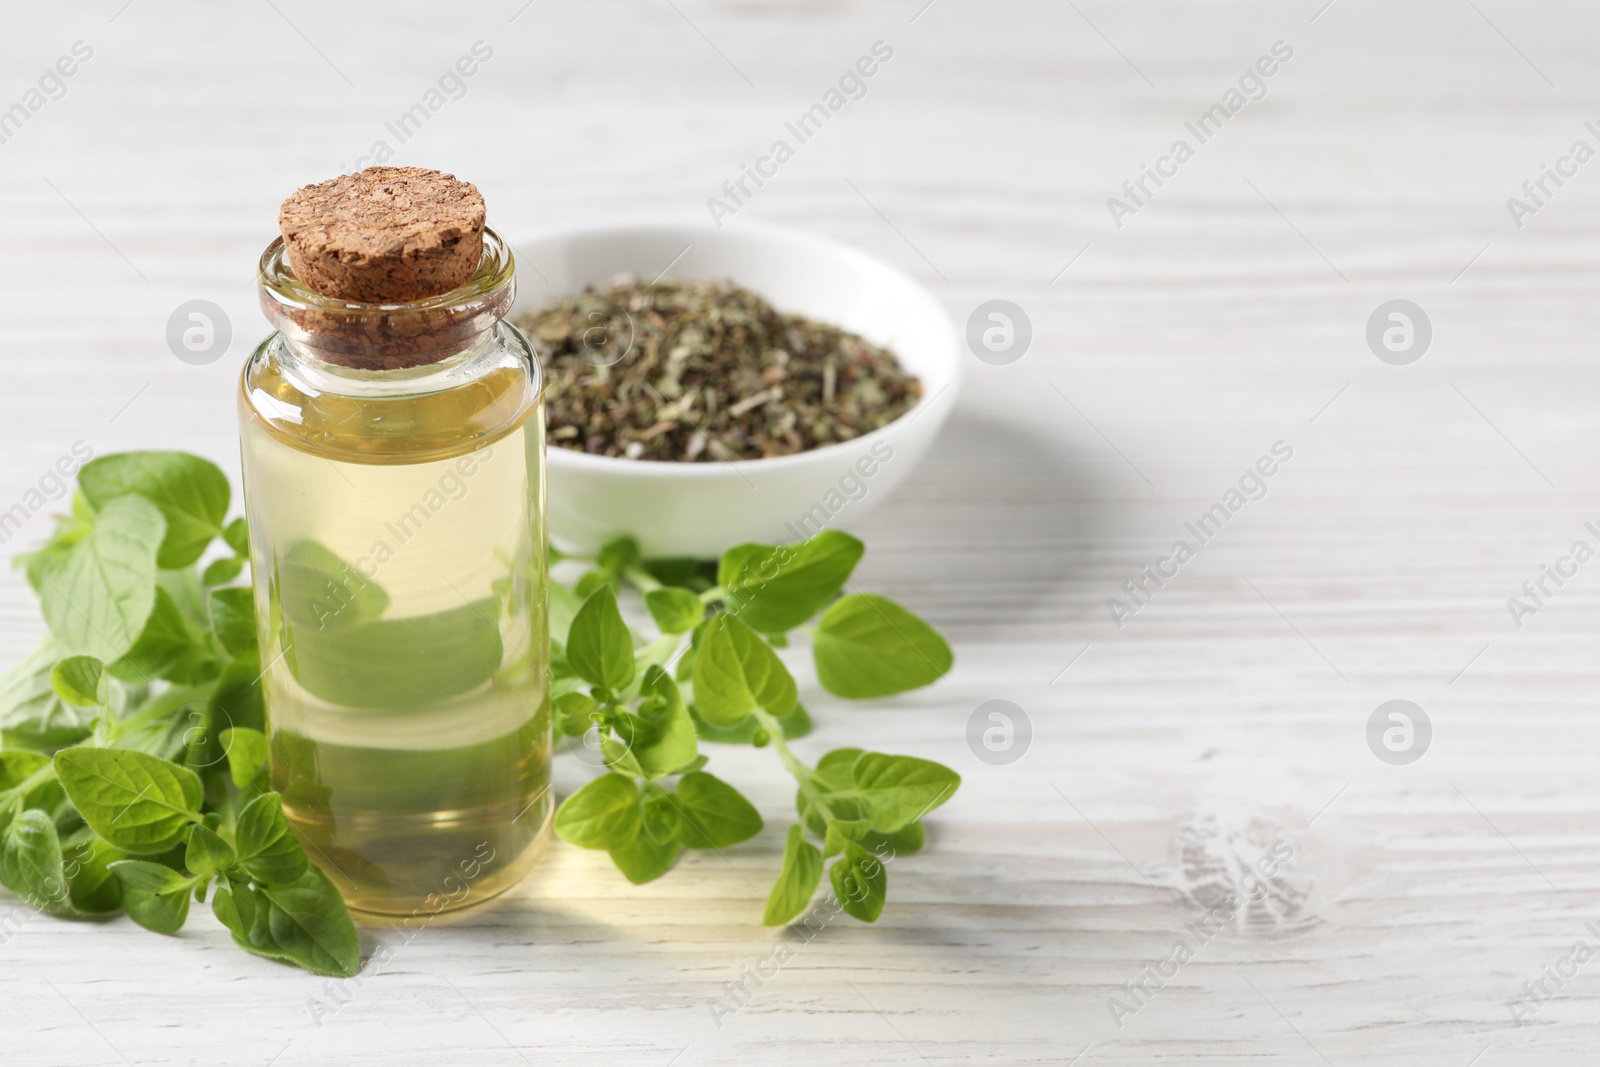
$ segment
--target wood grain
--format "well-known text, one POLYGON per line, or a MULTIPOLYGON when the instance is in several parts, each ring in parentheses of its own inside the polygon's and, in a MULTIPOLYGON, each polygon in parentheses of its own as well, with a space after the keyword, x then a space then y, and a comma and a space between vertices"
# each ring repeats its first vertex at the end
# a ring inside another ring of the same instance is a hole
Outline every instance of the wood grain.
MULTIPOLYGON (((1517 229, 1505 201, 1583 137, 1594 112, 1596 9, 1576 2, 1110 3, 712 0, 357 5, 98 2, 8 12, 0 108, 80 39, 95 55, 0 151, 1 503, 9 506, 76 440, 96 449, 189 446, 236 470, 232 382, 262 325, 251 272, 286 191, 349 166, 478 39, 495 53, 396 157, 471 178, 503 233, 640 211, 691 216, 879 39, 895 57, 737 216, 805 225, 888 258, 932 285, 958 323, 989 298, 1015 300, 1032 320, 1032 347, 1007 367, 971 361, 961 406, 934 453, 893 498, 844 518, 871 546, 858 583, 904 601, 951 636, 957 668, 931 691, 854 708, 808 689, 819 728, 804 753, 852 742, 943 759, 965 775, 960 795, 931 821, 929 850, 891 865, 891 905, 874 927, 838 919, 811 940, 759 926, 763 891, 777 870, 789 793, 766 752, 718 752, 717 766, 771 815, 766 833, 724 857, 693 855, 658 884, 631 888, 598 856, 557 844, 527 883, 500 901, 415 934, 371 933, 394 951, 332 1015, 323 981, 243 956, 204 911, 171 940, 114 923, 24 922, 0 944, 0 1040, 6 1064, 912 1064, 1589 1064, 1600 1036, 1600 960, 1584 966, 1521 1028, 1506 1005, 1600 921, 1596 576, 1582 571, 1518 630, 1504 603, 1599 518, 1593 290, 1600 277, 1600 163, 1581 168, 1517 229), (1280 840, 1293 850, 1269 908, 1226 923, 1120 1025, 1108 1008, 1203 915, 1204 887, 1280 840), (1295 453, 1254 500, 1119 629, 1105 605, 1280 439, 1295 453), (1294 58, 1119 229, 1105 203, 1281 39, 1294 58), (235 329, 228 357, 205 368, 180 364, 163 340, 168 314, 194 297, 219 302, 235 329), (1393 298, 1415 300, 1433 321, 1433 346, 1414 366, 1386 366, 1366 348, 1367 316, 1393 298), (1420 763, 1390 767, 1366 747, 1367 717, 1392 697, 1426 708, 1434 740, 1420 763), (1024 707, 1034 738, 1020 762, 989 767, 966 749, 967 717, 992 698, 1024 707), (794 956, 719 1025, 708 1005, 778 943, 794 956)), ((20 657, 41 627, 23 581, 0 576, 0 652, 20 657)), ((43 536, 42 513, 4 551, 43 536)))

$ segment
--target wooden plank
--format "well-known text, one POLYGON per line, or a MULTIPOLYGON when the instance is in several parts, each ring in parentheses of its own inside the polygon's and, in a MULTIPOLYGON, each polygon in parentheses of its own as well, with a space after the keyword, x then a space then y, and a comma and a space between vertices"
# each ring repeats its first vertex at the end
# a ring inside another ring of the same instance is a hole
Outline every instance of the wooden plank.
MULTIPOLYGON (((251 274, 285 193, 351 163, 477 39, 495 53, 399 156, 479 182, 504 233, 640 211, 692 216, 880 38, 895 57, 728 225, 755 218, 807 226, 887 258, 934 286, 957 323, 996 296, 1022 305, 1035 333, 1027 355, 1003 368, 971 361, 959 411, 933 454, 892 500, 844 518, 871 546, 859 580, 921 611, 953 639, 957 668, 933 690, 861 708, 811 694, 818 730, 803 753, 852 742, 939 758, 963 772, 962 793, 932 820, 928 851, 894 862, 890 906, 874 927, 840 918, 810 940, 759 926, 763 891, 777 869, 790 792, 767 752, 717 752, 717 766, 770 814, 767 832, 724 857, 693 855, 657 884, 631 888, 599 857, 557 844, 529 881, 501 901, 415 934, 373 931, 394 959, 345 990, 238 953, 202 907, 176 939, 107 924, 28 919, 0 939, 6 1063, 802 1063, 902 1064, 1591 1063, 1600 1027, 1593 962, 1517 1026, 1509 1005, 1600 921, 1594 576, 1581 572, 1518 630, 1505 603, 1597 520, 1593 286, 1600 280, 1600 176, 1585 166, 1517 229, 1505 201, 1589 132, 1593 6, 1383 4, 836 3, 829 5, 390 3, 382 14, 295 2, 204 11, 116 1, 82 12, 33 5, 6 17, 4 107, 78 39, 95 55, 0 151, 0 359, 0 505, 9 506, 68 448, 190 447, 237 471, 232 388, 261 324, 251 274), (1295 51, 1251 101, 1117 228, 1106 205, 1280 39, 1295 51), (1280 440, 1295 456, 1120 628, 1106 606, 1280 440), (191 368, 166 351, 166 316, 197 296, 223 305, 235 332, 224 361, 191 368), (1367 316, 1395 297, 1417 301, 1433 320, 1433 347, 1415 366, 1388 366, 1366 348, 1367 316), (1367 749, 1368 715, 1394 697, 1421 704, 1435 731, 1425 759, 1391 767, 1367 749), (990 767, 966 749, 967 717, 992 698, 1024 707, 1034 738, 1019 763, 990 767), (1271 879, 1271 903, 1194 934, 1206 898, 1282 842, 1295 857, 1271 879), (733 1013, 711 1010, 777 944, 794 954, 733 1013), (1143 978, 1186 937, 1194 954, 1168 978, 1143 978)), ((0 651, 16 659, 41 629, 25 583, 0 573, 0 651)), ((44 510, 4 552, 44 535, 44 510)))

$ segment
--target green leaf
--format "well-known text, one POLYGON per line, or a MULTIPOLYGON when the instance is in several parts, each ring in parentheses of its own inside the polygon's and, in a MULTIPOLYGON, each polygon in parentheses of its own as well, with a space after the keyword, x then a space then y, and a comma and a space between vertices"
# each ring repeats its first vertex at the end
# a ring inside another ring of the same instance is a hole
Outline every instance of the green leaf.
POLYGON ((922 620, 887 598, 871 594, 853 594, 836 601, 820 618, 812 645, 819 680, 832 694, 857 699, 884 697, 930 684, 948 672, 954 659, 945 640, 922 620))
POLYGON ((631 634, 620 614, 612 588, 606 584, 588 596, 575 617, 565 646, 569 664, 576 673, 592 684, 618 690, 628 687, 635 675, 634 655, 631 634))
POLYGON ((202 584, 209 586, 220 586, 232 581, 239 576, 246 561, 238 557, 227 557, 214 560, 206 566, 201 578, 202 584))
POLYGON ((608 773, 591 781, 566 799, 557 812, 554 825, 556 833, 569 843, 591 849, 620 849, 632 842, 639 832, 641 815, 639 790, 632 778, 621 774, 608 773))
POLYGON ((609 572, 597 569, 585 572, 574 584, 573 591, 580 600, 585 600, 600 588, 610 585, 614 587, 613 576, 609 572))
POLYGON ((169 687, 140 707, 140 715, 150 717, 123 730, 116 739, 113 747, 137 751, 165 760, 175 760, 183 753, 189 741, 204 732, 202 703, 208 701, 214 692, 214 685, 169 687))
POLYGON ((248 524, 243 516, 236 518, 223 529, 223 537, 227 545, 238 557, 249 557, 250 550, 248 524))
POLYGON ((318 868, 309 865, 293 884, 282 886, 262 886, 226 876, 219 884, 212 910, 233 935, 235 942, 248 951, 271 959, 295 963, 318 974, 347 977, 356 973, 361 965, 359 935, 337 890, 318 868))
POLYGON ((499 630, 500 601, 490 597, 437 613, 317 628, 314 624, 294 624, 285 627, 288 643, 283 659, 299 682, 314 694, 326 700, 351 707, 392 709, 423 706, 466 693, 488 682, 500 666, 504 651, 499 630))
POLYGON ((779 926, 790 922, 804 910, 810 902, 820 881, 823 857, 815 847, 805 840, 802 827, 797 824, 789 826, 781 871, 769 894, 763 917, 764 926, 779 926))
POLYGON ((796 805, 806 826, 821 837, 827 835, 829 818, 851 821, 861 818, 860 804, 853 794, 854 784, 853 767, 864 750, 852 747, 832 750, 821 758, 811 776, 812 787, 824 794, 828 813, 824 814, 820 808, 813 806, 804 789, 797 791, 796 805))
POLYGON ((578 692, 570 692, 559 695, 554 702, 554 722, 559 733, 576 738, 584 736, 594 722, 594 716, 599 710, 599 706, 589 695, 578 692))
POLYGON ((210 670, 214 670, 214 657, 204 634, 190 624, 169 591, 158 584, 153 608, 136 642, 124 656, 108 666, 109 673, 125 682, 147 684, 156 678, 187 684, 198 681, 210 670))
POLYGON ((185 867, 196 876, 210 877, 234 865, 236 858, 234 849, 214 831, 203 825, 196 825, 192 831, 185 853, 185 867))
POLYGON ((384 590, 349 563, 315 540, 301 539, 290 545, 278 562, 275 574, 280 604, 285 618, 297 627, 322 631, 377 620, 388 606, 389 596, 384 590))
POLYGON ((55 754, 56 772, 71 802, 93 830, 112 846, 134 855, 163 852, 178 845, 189 825, 197 821, 202 799, 200 778, 188 769, 140 752, 118 749, 72 748, 55 754))
POLYGON ((805 623, 838 592, 864 554, 864 546, 859 540, 839 531, 826 530, 797 545, 774 546, 750 543, 736 546, 724 554, 718 568, 718 582, 727 594, 728 609, 757 631, 779 634, 805 623))
POLYGON ((671 774, 681 776, 702 769, 709 761, 708 757, 704 754, 698 754, 695 759, 684 765, 673 770, 671 774))
POLYGON ((665 585, 685 588, 697 594, 707 591, 715 585, 717 566, 716 561, 704 561, 691 557, 667 557, 643 561, 642 569, 658 581, 665 585))
POLYGON ((227 759, 231 778, 236 786, 244 788, 254 781, 266 768, 269 755, 269 746, 265 735, 260 731, 246 727, 235 727, 223 731, 220 737, 227 759))
POLYGON ((20 749, 0 750, 0 793, 18 788, 35 773, 51 762, 50 757, 44 754, 20 749))
POLYGON ((683 836, 684 818, 675 798, 658 784, 645 787, 648 796, 644 804, 640 836, 647 836, 661 844, 681 842, 683 836))
POLYGON ((695 758, 698 750, 695 727, 676 684, 660 667, 653 665, 646 670, 641 692, 647 707, 653 697, 660 705, 649 713, 649 718, 659 729, 656 739, 648 745, 634 744, 631 753, 643 774, 651 778, 658 778, 672 773, 695 758))
POLYGON ((670 868, 681 850, 681 845, 675 841, 659 842, 641 833, 625 846, 609 850, 609 854, 614 863, 633 885, 643 884, 661 876, 670 868))
POLYGON ((848 747, 832 750, 819 760, 812 777, 821 781, 829 792, 837 792, 847 790, 854 786, 853 767, 863 753, 861 748, 848 747))
POLYGON ((74 491, 71 516, 55 516, 55 523, 47 542, 37 550, 18 554, 12 560, 12 568, 23 570, 30 585, 37 594, 41 585, 41 572, 51 560, 63 556, 91 530, 93 523, 93 512, 80 491, 74 491))
POLYGON ((853 842, 858 843, 871 829, 869 821, 864 819, 847 820, 833 819, 826 824, 823 854, 825 859, 845 851, 847 845, 853 842))
POLYGON ((869 752, 861 755, 853 764, 854 792, 859 798, 874 830, 889 833, 899 830, 949 799, 959 786, 961 779, 957 773, 936 762, 912 757, 869 752))
POLYGON ((213 631, 225 649, 236 658, 256 658, 258 653, 255 609, 252 591, 247 586, 213 590, 208 598, 213 631))
MULTIPOLYGON (((757 734, 765 730, 755 717, 747 717, 735 726, 726 728, 713 725, 698 713, 698 709, 691 707, 690 711, 700 739, 719 743, 744 744, 752 743, 757 734)), ((785 740, 792 740, 807 735, 813 728, 813 723, 803 704, 797 702, 789 713, 777 718, 785 740)))
POLYGON ((138 860, 121 860, 110 865, 122 885, 122 903, 130 918, 143 927, 157 933, 174 934, 185 924, 189 912, 190 891, 197 881, 161 864, 138 860))
POLYGON ((93 530, 64 555, 50 560, 41 573, 40 608, 53 634, 69 651, 91 654, 108 663, 121 657, 135 644, 155 604, 156 554, 164 526, 160 511, 141 497, 121 497, 107 503, 98 513, 93 530))
POLYGON ((122 909, 122 884, 109 865, 125 858, 124 854, 93 835, 92 831, 85 827, 79 829, 84 838, 65 849, 65 869, 69 878, 71 904, 77 912, 87 915, 109 915, 122 909))
MULTIPOLYGON (((549 581, 549 632, 554 635, 566 635, 570 633, 571 624, 583 601, 570 587, 555 581, 549 581)), ((564 643, 558 639, 551 643, 564 648, 564 643)))
POLYGON ((104 663, 95 657, 86 655, 77 655, 64 658, 55 665, 51 673, 51 685, 57 696, 67 703, 79 707, 89 708, 103 706, 108 703, 108 688, 104 663))
POLYGON ((198 575, 192 566, 175 570, 159 570, 157 574, 157 585, 171 596, 182 615, 192 624, 210 630, 205 601, 206 593, 201 584, 198 575))
POLYGON ((54 665, 68 652, 52 637, 47 636, 19 663, 0 678, 0 743, 7 747, 50 750, 78 742, 89 735, 99 710, 77 708, 62 701, 53 688, 51 680, 54 665))
POLYGON ((550 642, 550 676, 552 684, 552 693, 557 696, 562 693, 575 691, 581 687, 582 683, 571 669, 566 660, 565 648, 561 641, 553 639, 550 642))
POLYGON ((675 680, 681 683, 692 682, 693 674, 698 658, 698 641, 706 626, 707 620, 697 626, 693 632, 691 643, 678 658, 677 665, 674 670, 675 680))
POLYGON ((856 820, 860 815, 860 806, 855 799, 845 796, 830 795, 826 799, 828 809, 826 813, 820 808, 813 805, 803 790, 797 791, 796 806, 806 827, 819 836, 825 837, 830 819, 856 820))
POLYGON ((786 741, 804 737, 813 730, 813 723, 804 705, 797 701, 788 713, 776 717, 786 741))
POLYGON ((213 538, 220 535, 230 496, 229 481, 217 465, 189 453, 156 451, 112 454, 91 461, 79 472, 79 485, 90 503, 102 513, 114 499, 133 492, 157 507, 165 519, 165 536, 161 541, 159 563, 164 570, 185 567, 197 561, 213 538))
POLYGON ((277 793, 264 793, 251 800, 238 815, 235 833, 238 866, 259 883, 270 885, 290 885, 300 878, 307 866, 307 859, 294 836, 282 811, 281 799, 277 793))
POLYGON ((694 670, 694 700, 699 713, 714 726, 734 727, 758 706, 774 716, 785 716, 797 702, 796 684, 771 647, 746 625, 734 616, 721 614, 710 621, 702 638, 694 670))
POLYGON ((925 833, 923 825, 920 821, 914 821, 891 833, 869 832, 859 837, 859 844, 880 856, 887 855, 891 856, 912 854, 921 850, 925 842, 925 833))
POLYGON ((613 574, 620 574, 627 569, 639 565, 641 558, 639 546, 632 536, 623 536, 603 544, 596 555, 596 562, 601 568, 613 574))
POLYGON ((63 872, 63 853, 56 826, 48 814, 40 810, 28 810, 14 818, 0 836, 0 884, 37 909, 53 912, 71 912, 69 888, 63 872))
POLYGON ((255 659, 230 661, 216 681, 214 693, 208 703, 208 736, 217 742, 205 757, 207 761, 225 756, 220 736, 231 728, 246 728, 260 731, 264 726, 264 712, 259 671, 255 659))
POLYGON ((845 843, 843 855, 829 868, 829 876, 835 895, 846 912, 865 922, 873 922, 879 917, 885 904, 887 887, 886 868, 880 859, 851 840, 845 843))
POLYGON ((705 606, 695 594, 684 589, 671 587, 662 587, 645 594, 645 604, 662 632, 675 634, 690 632, 705 616, 705 606))
POLYGON ((680 833, 684 844, 691 848, 724 848, 746 840, 760 832, 764 824, 759 813, 736 789, 703 770, 686 774, 680 779, 675 795, 676 807, 685 822, 680 833))
MULTIPOLYGON (((616 709, 611 712, 611 726, 624 746, 629 749, 651 745, 657 742, 661 734, 660 726, 653 720, 626 709, 616 709)), ((659 698, 647 699, 647 704, 654 714, 665 715, 666 702, 659 698)))

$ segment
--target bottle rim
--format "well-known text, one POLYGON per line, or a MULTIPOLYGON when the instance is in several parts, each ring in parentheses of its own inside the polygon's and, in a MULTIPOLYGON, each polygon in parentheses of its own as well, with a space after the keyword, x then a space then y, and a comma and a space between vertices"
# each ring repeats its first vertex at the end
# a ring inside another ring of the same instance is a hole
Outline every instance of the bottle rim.
POLYGON ((442 293, 412 301, 385 303, 356 302, 326 295, 312 288, 302 281, 293 269, 284 239, 280 236, 270 243, 261 255, 258 265, 258 282, 265 294, 270 293, 278 305, 333 314, 364 316, 445 309, 479 302, 503 286, 514 283, 515 262, 511 246, 491 228, 486 226, 483 233, 483 250, 478 267, 465 283, 442 293))
POLYGON ((486 226, 479 267, 465 283, 450 290, 418 300, 392 303, 361 303, 328 296, 306 285, 294 271, 282 237, 270 243, 260 259, 258 274, 260 306, 269 321, 295 350, 323 362, 363 371, 393 371, 439 363, 474 347, 510 311, 515 295, 515 261, 510 245, 486 226))

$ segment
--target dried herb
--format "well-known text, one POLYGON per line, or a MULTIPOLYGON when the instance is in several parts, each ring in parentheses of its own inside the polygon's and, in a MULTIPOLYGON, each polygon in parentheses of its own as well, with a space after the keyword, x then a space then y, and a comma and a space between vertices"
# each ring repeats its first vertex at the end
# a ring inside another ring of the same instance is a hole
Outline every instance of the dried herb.
POLYGON ((516 320, 541 354, 547 377, 548 440, 551 445, 606 456, 669 461, 723 461, 787 455, 855 438, 890 423, 914 406, 923 391, 919 381, 903 372, 890 352, 840 328, 776 310, 758 295, 728 282, 664 281, 643 285, 624 275, 602 291, 591 290, 538 308, 516 320))

